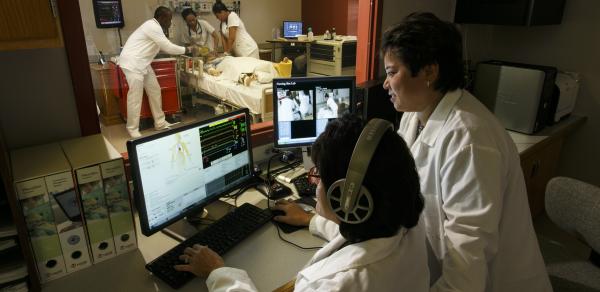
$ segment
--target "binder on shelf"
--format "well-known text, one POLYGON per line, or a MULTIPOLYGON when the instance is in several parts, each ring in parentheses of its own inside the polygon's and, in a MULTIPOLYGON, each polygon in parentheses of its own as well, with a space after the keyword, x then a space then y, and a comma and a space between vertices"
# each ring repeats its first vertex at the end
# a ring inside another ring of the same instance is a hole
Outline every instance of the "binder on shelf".
POLYGON ((66 274, 66 270, 65 266, 59 238, 54 221, 53 214, 46 190, 45 183, 43 178, 29 180, 16 182, 16 189, 24 215, 36 263, 40 278, 40 282, 43 283, 62 277, 66 274))
MULTIPOLYGON (((71 168, 65 158, 59 144, 50 144, 15 150, 11 152, 11 160, 15 187, 27 226, 29 237, 40 278, 40 282, 44 283, 63 276, 67 273, 61 240, 60 230, 57 228, 55 214, 52 201, 48 194, 45 177, 66 172, 69 176, 72 184, 71 168)), ((85 249, 82 253, 87 253, 86 243, 82 245, 85 249)))
POLYGON ((98 263, 111 258, 116 255, 114 247, 114 243, 110 223, 108 216, 108 211, 104 194, 100 170, 99 166, 90 166, 92 167, 80 168, 75 170, 80 197, 81 202, 89 239, 91 251, 94 263, 98 263))
POLYGON ((133 218, 127 180, 125 176, 123 161, 120 157, 117 159, 100 164, 102 175, 104 188, 113 234, 116 253, 121 254, 136 249, 137 245, 133 218))
MULTIPOLYGON (((85 268, 91 266, 91 260, 85 231, 82 218, 80 204, 77 196, 73 179, 73 175, 67 160, 64 160, 69 170, 67 171, 45 177, 45 181, 54 216, 55 222, 58 232, 66 267, 68 273, 74 272, 85 268)), ((65 157, 60 148, 59 148, 61 156, 65 157)))
MULTIPOLYGON (((120 238, 123 234, 113 234, 113 228, 110 221, 109 205, 107 205, 107 201, 101 168, 104 163, 111 162, 117 160, 122 164, 122 157, 106 139, 102 135, 98 134, 60 142, 65 154, 76 174, 77 181, 89 237, 94 262, 99 262, 114 256, 118 253, 115 248, 115 243, 122 244, 119 241, 115 242, 114 238, 120 238)), ((119 180, 111 177, 117 175, 110 175, 106 181, 109 184, 108 189, 112 191, 114 187, 113 180, 119 180)), ((115 227, 118 231, 124 228, 118 221, 115 227)), ((135 242, 135 232, 127 239, 135 242)), ((129 247, 135 249, 136 245, 129 247)), ((112 197, 109 196, 112 205, 112 197)), ((131 218, 131 211, 128 211, 131 218)), ((117 211, 116 216, 120 217, 117 211)))

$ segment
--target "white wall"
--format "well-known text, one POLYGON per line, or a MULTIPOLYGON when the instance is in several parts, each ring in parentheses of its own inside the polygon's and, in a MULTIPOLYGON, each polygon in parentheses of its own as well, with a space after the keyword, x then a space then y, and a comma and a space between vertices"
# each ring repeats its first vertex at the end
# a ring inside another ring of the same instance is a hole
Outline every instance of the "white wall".
MULTIPOLYGON (((408 14, 415 12, 429 12, 433 13, 442 20, 451 21, 453 20, 454 5, 455 1, 453 0, 421 0, 417 1, 409 0, 379 0, 383 2, 381 30, 383 34, 387 28, 403 20, 408 14)), ((384 78, 385 74, 383 60, 379 61, 379 70, 378 70, 380 78, 384 78)))
POLYGON ((562 70, 580 72, 582 77, 580 90, 575 110, 576 114, 583 115, 589 117, 585 125, 570 136, 563 148, 559 169, 559 174, 578 178, 600 186, 600 81, 600 59, 598 55, 600 51, 600 19, 597 13, 600 9, 600 1, 570 0, 566 2, 562 23, 558 25, 532 27, 514 26, 466 25, 469 51, 475 61, 483 60, 491 58, 518 62, 554 66, 562 70))
MULTIPOLYGON (((241 0, 241 18, 252 37, 260 44, 271 38, 271 31, 273 27, 280 27, 283 20, 296 19, 301 19, 301 0, 287 0, 283 1, 273 0, 241 0)), ((116 29, 100 29, 96 28, 92 5, 92 1, 88 0, 79 0, 84 29, 89 39, 93 40, 97 48, 102 51, 111 54, 118 53, 118 37, 116 29)), ((125 22, 125 26, 121 31, 123 45, 128 36, 140 25, 145 21, 153 17, 154 9, 163 1, 157 0, 138 0, 134 1, 122 1, 125 22)), ((185 27, 185 23, 179 14, 174 14, 171 31, 171 38, 175 43, 180 41, 180 34, 185 27)), ((218 28, 219 23, 215 16, 211 13, 200 13, 199 17, 206 20, 216 28, 218 28)), ((97 54, 94 52, 87 52, 91 55, 97 54)))

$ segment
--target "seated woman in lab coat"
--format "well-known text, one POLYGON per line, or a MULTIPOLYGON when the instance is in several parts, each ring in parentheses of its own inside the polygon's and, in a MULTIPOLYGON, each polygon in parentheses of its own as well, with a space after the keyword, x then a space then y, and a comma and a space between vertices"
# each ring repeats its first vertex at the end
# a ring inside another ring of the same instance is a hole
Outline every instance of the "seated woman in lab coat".
MULTIPOLYGON (((320 181, 317 188, 317 215, 307 213, 294 202, 278 201, 274 209, 285 211, 285 216, 276 216, 275 220, 294 225, 309 226, 310 232, 327 240, 327 244, 318 251, 304 268, 297 274, 294 291, 428 291, 429 287, 425 237, 422 227, 418 223, 423 206, 418 177, 414 162, 404 141, 390 129, 384 134, 370 162, 363 184, 369 189, 373 199, 373 213, 365 222, 356 224, 341 222, 331 209, 326 197, 327 189, 337 180, 345 177, 353 150, 363 127, 362 120, 352 115, 345 115, 341 118, 331 121, 312 147, 312 159, 320 173, 320 181)), ((210 291, 257 291, 246 271, 224 266, 223 259, 207 247, 197 245, 192 248, 187 248, 180 258, 190 264, 175 266, 176 270, 189 271, 199 276, 207 277, 206 284, 210 291)))
POLYGON ((209 49, 209 51, 214 51, 218 46, 218 42, 220 38, 217 32, 212 25, 211 25, 205 20, 198 18, 195 12, 191 8, 187 8, 182 11, 182 16, 187 25, 187 29, 184 29, 184 32, 182 36, 183 42, 187 45, 193 45, 201 47, 205 47, 209 49))
POLYGON ((453 23, 442 21, 430 13, 414 13, 386 31, 383 38, 382 52, 387 77, 383 85, 391 96, 390 100, 397 111, 404 112, 398 131, 412 151, 421 180, 422 193, 425 198, 424 222, 430 249, 429 259, 432 284, 431 291, 552 291, 539 249, 529 210, 526 189, 516 146, 504 128, 487 108, 463 88, 462 37, 453 23))

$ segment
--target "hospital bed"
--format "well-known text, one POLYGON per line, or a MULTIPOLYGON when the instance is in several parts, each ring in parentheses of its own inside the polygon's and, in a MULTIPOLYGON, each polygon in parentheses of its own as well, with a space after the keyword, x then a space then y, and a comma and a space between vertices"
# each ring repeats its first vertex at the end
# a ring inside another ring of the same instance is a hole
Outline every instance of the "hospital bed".
MULTIPOLYGON (((264 83, 260 83, 254 80, 248 87, 233 80, 232 76, 236 76, 238 72, 229 72, 223 71, 222 75, 216 76, 211 75, 204 71, 204 64, 201 59, 188 57, 184 56, 180 56, 178 60, 179 64, 178 69, 180 73, 181 86, 187 86, 192 88, 197 91, 207 94, 217 99, 222 103, 233 108, 241 108, 245 107, 249 109, 255 122, 272 120, 273 110, 273 101, 272 82, 264 83)), ((203 103, 203 100, 192 102, 203 103)), ((267 62, 265 61, 256 60, 262 62, 267 62)))

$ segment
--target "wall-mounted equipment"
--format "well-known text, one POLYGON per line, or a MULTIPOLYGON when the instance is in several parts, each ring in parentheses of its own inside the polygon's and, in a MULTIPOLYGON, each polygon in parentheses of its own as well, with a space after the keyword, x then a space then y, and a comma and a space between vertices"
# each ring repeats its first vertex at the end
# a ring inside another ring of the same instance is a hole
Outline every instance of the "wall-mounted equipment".
POLYGON ((122 7, 121 0, 93 0, 93 6, 95 19, 97 28, 115 28, 113 27, 121 28, 125 25, 124 20, 122 7))
POLYGON ((541 1, 531 0, 456 0, 455 15, 455 23, 462 23, 492 24, 501 25, 525 25, 527 26, 560 24, 562 19, 563 12, 565 4, 565 0, 545 0, 541 1))

